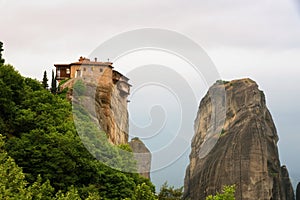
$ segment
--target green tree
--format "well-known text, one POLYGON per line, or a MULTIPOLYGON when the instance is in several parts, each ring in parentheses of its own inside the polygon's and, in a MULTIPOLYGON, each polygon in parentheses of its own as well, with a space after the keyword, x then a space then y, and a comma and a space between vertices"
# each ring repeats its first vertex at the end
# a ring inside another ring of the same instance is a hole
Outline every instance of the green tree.
POLYGON ((217 193, 214 197, 213 195, 209 195, 206 199, 207 200, 235 200, 235 186, 233 185, 231 186, 224 186, 223 191, 222 189, 222 193, 217 193))
POLYGON ((45 70, 44 73, 42 81, 43 88, 46 89, 49 87, 48 82, 47 73, 45 70))
POLYGON ((0 40, 0 65, 4 64, 5 60, 2 58, 3 44, 0 40))
POLYGON ((137 185, 134 191, 134 193, 132 197, 133 198, 127 198, 124 200, 158 200, 155 194, 151 189, 149 186, 144 183, 137 185))
POLYGON ((36 182, 35 182, 27 188, 27 193, 31 196, 36 200, 52 200, 53 198, 54 193, 54 189, 51 185, 49 180, 45 181, 47 182, 42 183, 42 179, 40 175, 38 175, 37 180, 36 182))
POLYGON ((12 158, 8 156, 7 152, 3 150, 4 142, 4 138, 1 134, 0 137, 0 172, 1 170, 0 177, 0 199, 10 199, 14 198, 19 199, 25 199, 26 197, 26 181, 24 181, 25 177, 26 176, 22 173, 22 169, 18 167, 12 158))
POLYGON ((59 191, 56 195, 56 199, 59 200, 81 200, 81 198, 79 194, 77 189, 73 186, 71 186, 66 193, 64 193, 61 191, 59 191))
POLYGON ((12 133, 14 130, 13 123, 16 113, 17 109, 17 105, 18 105, 23 101, 24 97, 25 90, 24 89, 25 85, 24 82, 24 78, 10 65, 0 65, 0 130, 4 132, 2 133, 8 134, 12 133))
POLYGON ((54 74, 54 70, 52 70, 52 74, 51 87, 51 91, 54 95, 57 91, 57 85, 56 76, 54 74))
POLYGON ((166 182, 161 186, 160 191, 158 195, 158 199, 161 200, 180 200, 183 196, 183 187, 175 189, 174 186, 168 186, 168 183, 166 182))
MULTIPOLYGON (((31 91, 35 91, 42 90, 43 86, 42 85, 38 80, 29 78, 25 78, 25 85, 27 88, 28 89, 31 91)), ((26 93, 28 93, 27 91, 26 93)))
MULTIPOLYGON (((154 195, 155 187, 151 182, 135 173, 125 173, 115 169, 127 167, 130 171, 134 171, 136 166, 133 155, 128 145, 113 146, 108 141, 105 133, 98 130, 83 108, 78 108, 76 113, 72 113, 72 105, 64 98, 44 90, 42 84, 35 80, 23 77, 9 65, 0 65, 0 129, 7 137, 5 144, 6 156, 3 161, 6 165, 2 171, 9 172, 14 170, 4 170, 8 167, 20 172, 14 175, 19 174, 20 178, 5 174, 2 177, 11 177, 8 182, 3 180, 2 184, 17 184, 6 187, 0 187, 5 190, 2 194, 10 193, 14 197, 19 194, 20 198, 14 199, 25 199, 32 196, 36 199, 45 199, 47 195, 52 198, 70 199, 79 197, 83 199, 107 199, 119 199, 132 198, 137 191, 151 191, 154 195), (75 128, 74 118, 81 118, 79 126, 75 128), (79 138, 77 131, 83 133, 79 138), (115 166, 114 170, 107 166, 115 166), (123 156, 122 152, 128 153, 123 156), (97 160, 101 158, 101 162, 97 160)), ((79 87, 80 94, 84 95, 84 87, 79 87)))
MULTIPOLYGON (((3 148, 4 144, 4 138, 0 133, 0 195, 0 199, 5 199, 9 200, 22 199, 47 200, 81 200, 80 196, 77 190, 73 185, 69 187, 66 193, 59 191, 55 194, 54 189, 51 185, 49 180, 43 183, 42 184, 42 179, 40 175, 38 175, 37 180, 33 184, 29 185, 25 179, 25 175, 20 167, 16 165, 15 161, 11 158, 3 148)), ((96 200, 101 199, 97 192, 88 194, 87 200, 96 200)))

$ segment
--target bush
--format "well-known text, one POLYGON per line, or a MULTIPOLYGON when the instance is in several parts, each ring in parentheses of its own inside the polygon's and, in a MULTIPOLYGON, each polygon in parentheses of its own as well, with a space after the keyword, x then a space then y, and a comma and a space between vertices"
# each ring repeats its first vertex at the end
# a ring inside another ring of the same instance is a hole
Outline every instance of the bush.
POLYGON ((233 185, 231 186, 224 186, 224 189, 223 187, 222 193, 217 193, 214 197, 213 195, 209 195, 206 199, 207 200, 235 200, 235 186, 233 185))

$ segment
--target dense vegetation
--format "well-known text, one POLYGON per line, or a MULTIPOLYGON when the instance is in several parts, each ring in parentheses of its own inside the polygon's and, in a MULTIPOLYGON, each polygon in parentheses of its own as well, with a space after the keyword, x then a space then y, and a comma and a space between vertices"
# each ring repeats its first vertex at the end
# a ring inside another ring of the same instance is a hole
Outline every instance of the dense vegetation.
MULTIPOLYGON (((0 130, 5 139, 1 137, 1 171, 9 173, 3 177, 8 177, 7 183, 1 179, 1 183, 5 189, 0 191, 1 195, 14 198, 18 197, 13 195, 26 195, 17 199, 22 199, 27 195, 26 199, 31 199, 34 188, 46 188, 45 191, 34 191, 43 195, 45 192, 50 199, 65 195, 78 196, 70 199, 85 199, 91 196, 103 199, 134 199, 136 195, 142 195, 154 196, 155 189, 152 183, 147 179, 141 177, 136 173, 125 173, 111 168, 100 162, 92 156, 83 144, 77 133, 74 125, 71 104, 65 99, 48 91, 39 81, 23 77, 11 66, 0 63, 0 130)), ((97 155, 105 157, 112 162, 117 162, 130 167, 134 167, 133 159, 126 157, 124 159, 112 145, 100 143, 105 146, 105 151, 101 151, 95 148, 94 151, 98 150, 97 155)), ((106 137, 98 131, 87 121, 84 125, 88 136, 99 137, 106 137)), ((87 143, 94 138, 87 138, 87 143)), ((126 145, 121 148, 129 150, 126 145)), ((76 116, 83 116, 79 114, 76 116)))

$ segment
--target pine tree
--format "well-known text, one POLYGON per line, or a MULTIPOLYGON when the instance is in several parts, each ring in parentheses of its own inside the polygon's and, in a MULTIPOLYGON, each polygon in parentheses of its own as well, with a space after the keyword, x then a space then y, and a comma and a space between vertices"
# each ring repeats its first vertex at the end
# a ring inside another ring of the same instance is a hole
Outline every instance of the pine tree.
POLYGON ((52 76, 51 87, 51 91, 54 95, 56 93, 57 89, 57 87, 56 76, 54 76, 54 72, 52 69, 52 76))
POLYGON ((42 82, 43 88, 48 89, 49 85, 48 84, 47 72, 45 70, 44 73, 42 82))
POLYGON ((0 40, 0 65, 4 64, 5 60, 2 58, 3 44, 0 40))

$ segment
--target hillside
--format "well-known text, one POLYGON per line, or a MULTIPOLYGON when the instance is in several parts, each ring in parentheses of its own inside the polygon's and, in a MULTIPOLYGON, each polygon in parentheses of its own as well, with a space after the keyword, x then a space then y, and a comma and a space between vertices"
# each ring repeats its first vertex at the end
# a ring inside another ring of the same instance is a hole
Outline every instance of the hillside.
MULTIPOLYGON (((141 177, 136 173, 125 173, 111 168, 100 162, 86 149, 78 135, 74 125, 71 103, 65 99, 65 94, 53 94, 48 90, 44 89, 39 81, 21 76, 12 66, 8 65, 0 64, 0 130, 5 139, 2 139, 4 143, 1 147, 1 152, 5 155, 1 161, 1 167, 5 167, 6 161, 13 162, 15 167, 19 170, 21 178, 24 174, 26 176, 20 179, 24 186, 22 190, 22 184, 16 184, 13 189, 7 184, 10 182, 1 182, 2 186, 6 189, 0 193, 5 196, 9 195, 16 198, 25 190, 25 195, 35 195, 26 189, 38 183, 48 183, 47 187, 50 188, 46 196, 39 198, 43 199, 47 198, 52 199, 56 198, 56 194, 60 194, 68 196, 69 193, 78 194, 78 199, 85 199, 92 195, 94 199, 106 198, 107 199, 123 199, 128 198, 133 199, 142 192, 150 197, 154 195, 155 188, 149 180, 141 177)), ((109 143, 105 134, 97 129, 90 120, 82 121, 84 129, 92 137, 86 138, 85 143, 94 143, 96 137, 100 141, 94 149, 98 155, 112 163, 118 163, 118 166, 126 165, 127 167, 136 168, 132 154, 128 157, 121 157, 119 148, 130 151, 129 145, 114 146, 109 143)), ((39 191, 36 195, 43 196, 43 192, 39 191)), ((79 112, 77 116, 82 117, 84 114, 79 112)), ((16 179, 12 176, 12 180, 16 179)))

